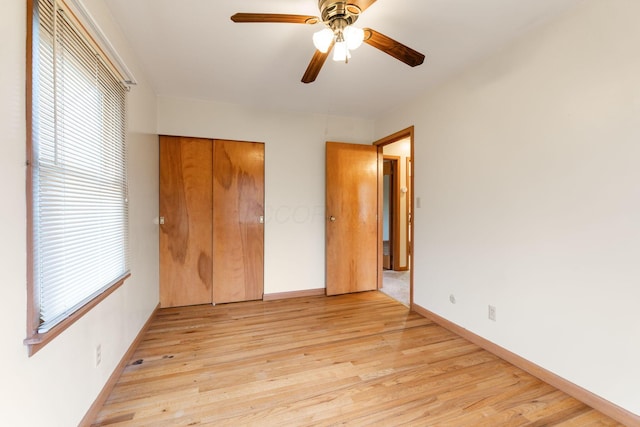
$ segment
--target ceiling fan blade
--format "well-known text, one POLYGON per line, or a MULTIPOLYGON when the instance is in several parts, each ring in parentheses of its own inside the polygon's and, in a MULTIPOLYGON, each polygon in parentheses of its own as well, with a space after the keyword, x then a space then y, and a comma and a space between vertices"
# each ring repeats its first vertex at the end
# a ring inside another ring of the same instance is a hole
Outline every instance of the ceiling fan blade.
POLYGON ((366 27, 364 30, 365 35, 364 42, 386 53, 412 67, 418 66, 424 62, 425 57, 426 56, 376 31, 366 27))
POLYGON ((284 14, 254 13, 237 13, 231 16, 231 20, 237 23, 284 23, 307 24, 314 24, 319 22, 319 18, 315 16, 302 15, 284 14))
POLYGON ((347 4, 353 4, 355 5, 363 12, 377 0, 349 0, 347 4))
POLYGON ((330 53, 334 43, 332 42, 329 48, 326 53, 316 50, 303 76, 301 81, 304 83, 310 83, 315 81, 329 54, 330 53))

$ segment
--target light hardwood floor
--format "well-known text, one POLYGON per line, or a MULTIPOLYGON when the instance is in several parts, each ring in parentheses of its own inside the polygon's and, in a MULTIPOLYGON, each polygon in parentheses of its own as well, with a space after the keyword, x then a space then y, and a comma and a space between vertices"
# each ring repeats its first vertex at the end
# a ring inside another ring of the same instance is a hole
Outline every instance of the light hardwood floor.
POLYGON ((93 425, 142 426, 195 425, 253 426, 334 426, 338 425, 411 426, 614 426, 619 424, 563 393, 415 313, 410 313, 406 307, 377 291, 331 297, 318 296, 275 301, 160 309, 93 425))

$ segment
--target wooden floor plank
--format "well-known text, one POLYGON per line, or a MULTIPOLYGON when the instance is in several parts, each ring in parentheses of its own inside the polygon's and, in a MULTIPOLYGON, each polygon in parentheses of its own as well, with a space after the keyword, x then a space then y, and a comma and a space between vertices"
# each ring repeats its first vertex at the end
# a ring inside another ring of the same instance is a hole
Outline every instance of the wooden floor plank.
POLYGON ((97 417, 93 426, 172 426, 176 425, 265 426, 365 426, 506 426, 567 425, 619 426, 614 421, 460 337, 422 317, 381 293, 368 292, 334 297, 314 296, 284 300, 162 309, 158 312, 97 417))

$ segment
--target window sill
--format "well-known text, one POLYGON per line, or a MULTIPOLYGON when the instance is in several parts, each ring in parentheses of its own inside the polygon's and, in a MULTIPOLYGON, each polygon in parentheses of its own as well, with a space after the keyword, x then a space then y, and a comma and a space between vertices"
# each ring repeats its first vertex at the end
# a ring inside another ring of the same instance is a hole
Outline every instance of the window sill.
POLYGON ((23 341, 26 346, 27 344, 29 351, 29 357, 32 356, 82 317, 94 307, 104 300, 112 293, 122 285, 126 279, 130 277, 130 273, 123 277, 102 293, 94 298, 71 315, 45 333, 35 333, 31 334, 23 341))

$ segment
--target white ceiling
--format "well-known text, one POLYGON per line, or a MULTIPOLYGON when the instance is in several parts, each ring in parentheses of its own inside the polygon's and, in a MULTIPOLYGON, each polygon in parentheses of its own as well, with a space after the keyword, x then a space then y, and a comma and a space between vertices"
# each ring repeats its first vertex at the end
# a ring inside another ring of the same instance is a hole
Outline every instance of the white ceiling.
POLYGON ((233 23, 229 17, 236 12, 251 12, 319 15, 317 0, 104 0, 139 58, 157 95, 202 99, 279 110, 322 113, 374 118, 423 93, 464 68, 508 44, 528 31, 574 6, 582 0, 378 0, 360 16, 356 26, 372 28, 426 55, 425 64, 412 68, 366 44, 354 51, 348 64, 333 62, 329 57, 314 84, 302 84, 300 80, 314 52, 312 34, 322 28, 322 24, 311 25, 258 23, 233 23))

